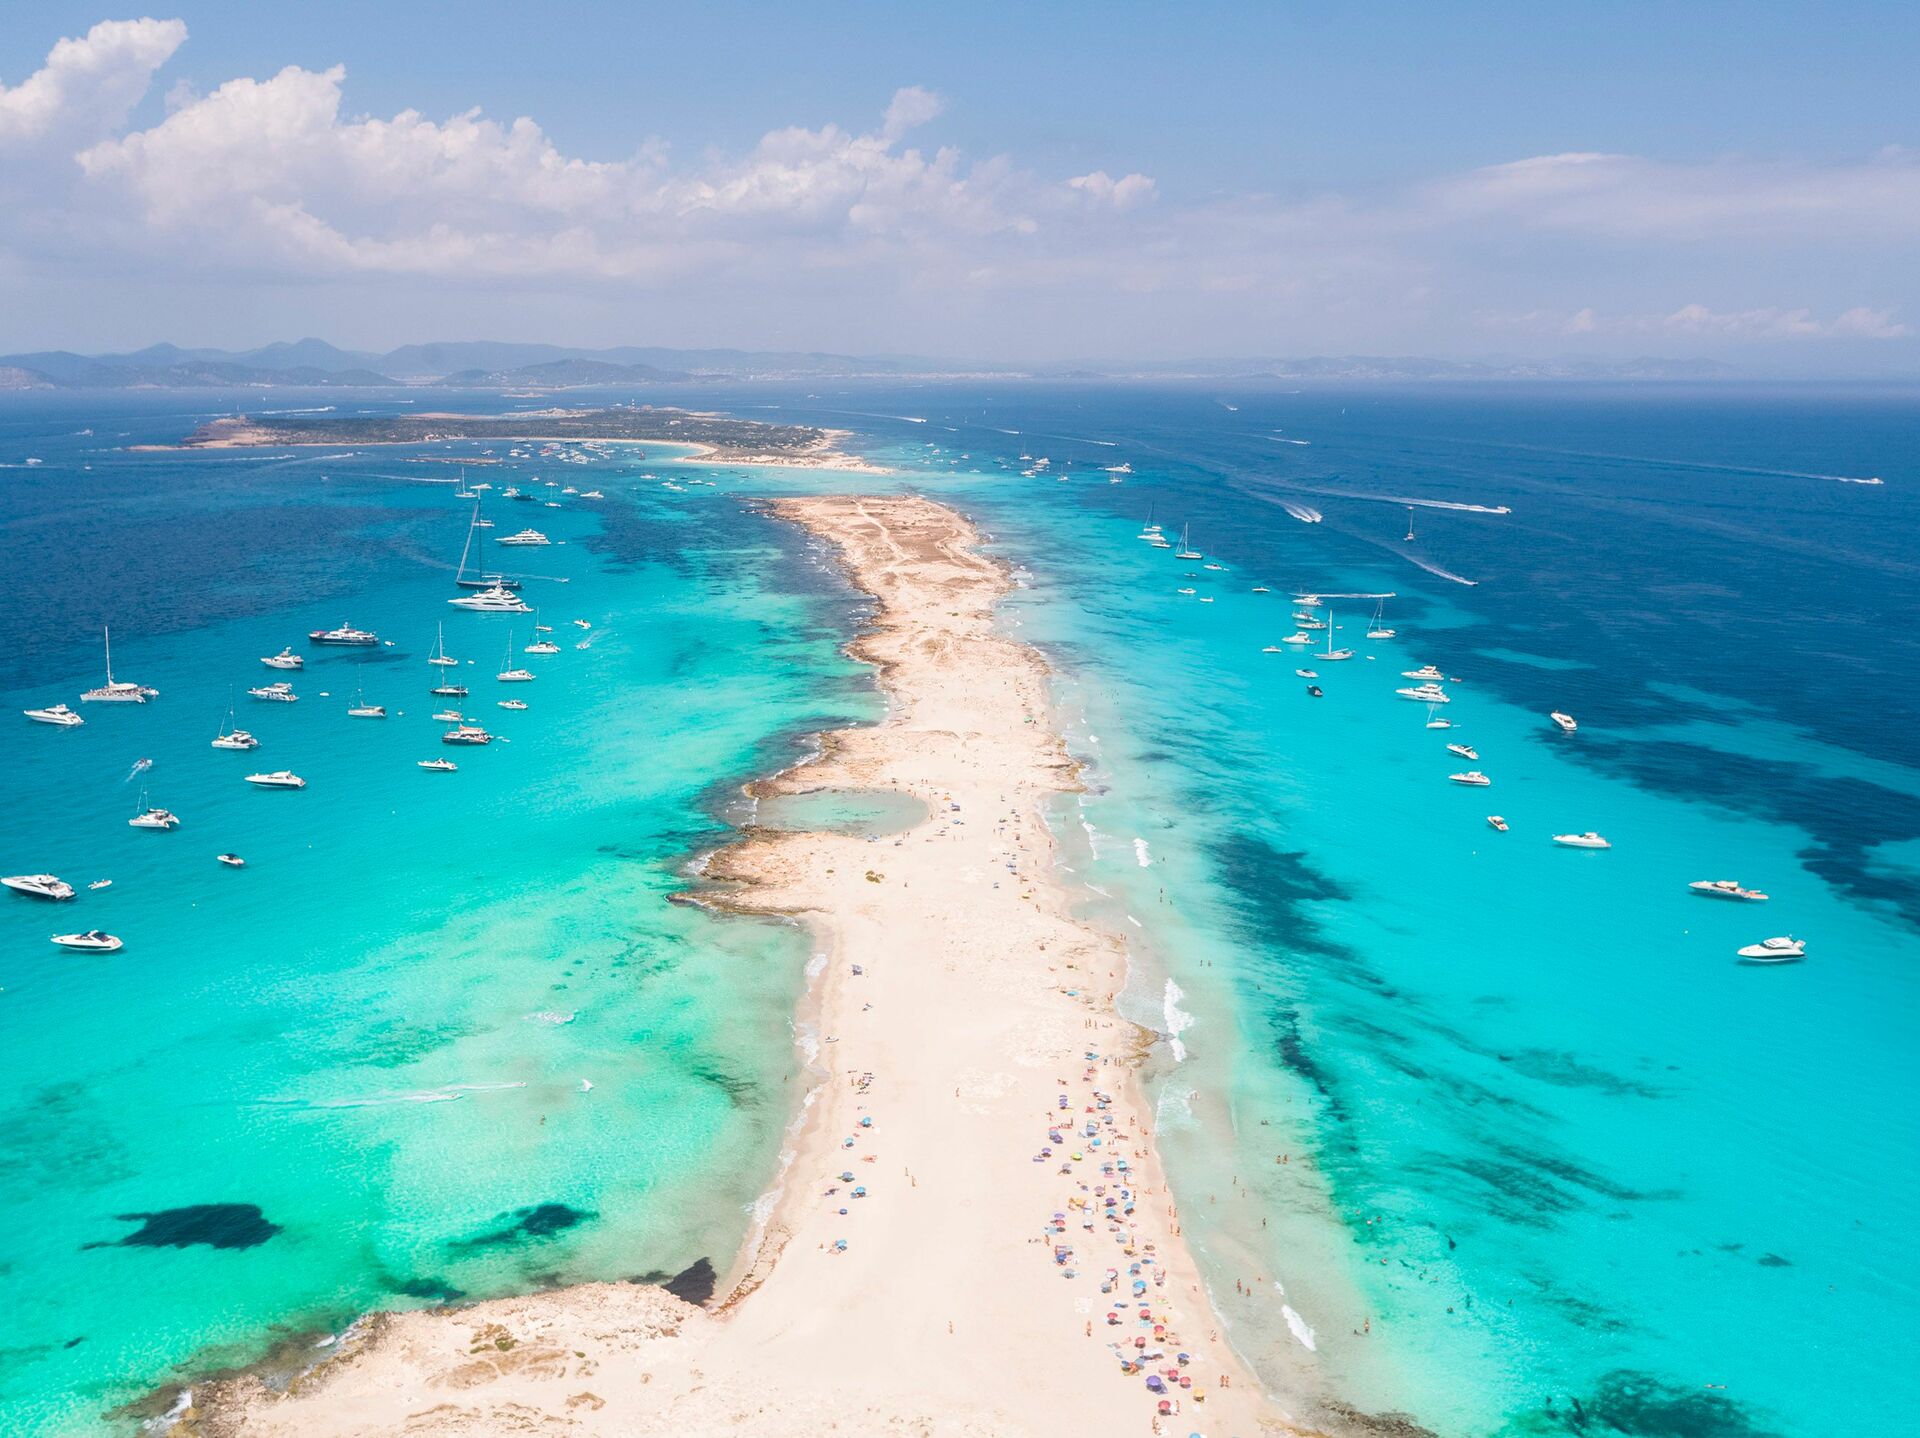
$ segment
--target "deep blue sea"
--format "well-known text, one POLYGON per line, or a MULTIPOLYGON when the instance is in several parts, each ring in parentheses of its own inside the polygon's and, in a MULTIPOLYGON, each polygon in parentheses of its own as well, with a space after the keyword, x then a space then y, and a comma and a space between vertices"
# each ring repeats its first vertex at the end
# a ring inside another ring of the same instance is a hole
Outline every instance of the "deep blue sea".
POLYGON ((862 607, 802 541, 749 504, 759 494, 910 486, 973 513, 1022 581, 1005 622, 1055 663, 1058 715, 1090 786, 1052 816, 1086 913, 1126 936, 1136 959, 1128 1011, 1164 1035, 1149 1069, 1182 1208, 1236 1341, 1275 1383, 1456 1436, 1614 1432, 1660 1438, 1806 1438, 1896 1431, 1915 1402, 1916 967, 1920 947, 1920 393, 1867 387, 1231 388, 954 384, 674 387, 600 395, 842 426, 892 477, 683 466, 666 451, 508 455, 509 445, 136 454, 216 414, 335 406, 336 414, 546 403, 425 391, 0 395, 0 544, 10 595, 0 669, 6 711, 76 697, 101 678, 100 625, 113 625, 115 675, 161 689, 149 706, 90 706, 74 731, 11 721, 0 869, 114 882, 61 909, 0 895, 0 1265, 13 1300, 0 1365, 8 1432, 90 1434, 151 1387, 332 1330, 368 1307, 727 1264, 773 1171, 799 1079, 790 1021, 808 950, 794 931, 667 904, 690 857, 724 837, 740 782, 792 760, 809 731, 877 714, 869 678, 839 653, 862 607), (445 605, 468 519, 451 488, 464 460, 502 534, 531 523, 560 542, 511 557, 560 648, 520 687, 492 679, 533 618, 464 614, 445 605), (495 743, 440 776, 426 659, 439 625, 495 743), (394 642, 271 676, 258 658, 345 619, 394 642), (1311 591, 1352 661, 1273 652, 1311 591), (1448 675, 1450 731, 1393 692, 1429 662, 1448 675), (101 926, 128 940, 110 959, 54 950, 52 928, 101 926), (1807 941, 1804 964, 1743 966, 1734 949, 1778 933, 1807 941), (1687 882, 1730 877, 1769 893, 1765 905, 1699 899, 1687 882), (173 834, 127 828, 142 792, 183 817, 173 834), (311 781, 300 794, 253 791, 240 775, 287 766, 311 781), (231 699, 259 751, 209 749, 231 699), (244 690, 274 676, 295 682, 298 705, 251 702, 244 690), (1138 538, 1150 521, 1206 556, 1184 562, 1138 538), (1548 836, 1592 828, 1614 847, 1570 851, 1548 836), (389 706, 385 721, 347 718, 354 695, 389 706), (511 481, 560 507, 499 501, 511 481))

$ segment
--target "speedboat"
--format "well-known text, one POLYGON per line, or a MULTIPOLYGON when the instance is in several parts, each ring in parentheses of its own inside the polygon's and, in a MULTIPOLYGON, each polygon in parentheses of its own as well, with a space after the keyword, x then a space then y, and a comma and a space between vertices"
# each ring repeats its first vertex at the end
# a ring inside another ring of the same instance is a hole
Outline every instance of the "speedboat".
POLYGON ((344 622, 339 627, 329 630, 310 631, 309 642, 320 645, 367 647, 377 645, 379 641, 377 634, 371 631, 354 628, 344 622))
POLYGON ((1310 645, 1313 641, 1312 636, 1304 632, 1298 632, 1286 637, 1280 641, 1282 645, 1293 646, 1301 646, 1310 645))
POLYGON ((170 811, 159 807, 149 807, 127 821, 131 827, 154 830, 172 830, 180 825, 180 819, 170 811))
POLYGON ((122 939, 99 930, 92 930, 79 933, 51 935, 51 942, 66 949, 90 952, 108 953, 117 951, 123 947, 122 939))
POLYGON ((1430 664, 1415 670, 1403 671, 1402 677, 1424 680, 1436 681, 1445 677, 1437 667, 1430 664))
POLYGON ((479 612, 530 613, 532 608, 511 591, 498 583, 488 588, 472 594, 459 596, 447 601, 452 606, 479 612))
POLYGON ((27 896, 59 901, 72 900, 76 892, 71 885, 51 874, 32 874, 0 877, 0 885, 27 896))
POLYGON ((1472 761, 1477 761, 1479 757, 1476 751, 1471 745, 1456 743, 1450 743, 1446 746, 1448 751, 1462 758, 1472 761))
POLYGON ((445 759, 431 759, 416 762, 420 769, 432 772, 453 772, 457 771, 457 766, 453 761, 445 759))
POLYGON ((1610 843, 1593 830, 1578 834, 1560 834, 1552 836, 1552 842, 1559 846, 1598 850, 1611 848, 1610 843))
POLYGON ((232 853, 223 853, 216 856, 216 861, 225 866, 235 868, 245 867, 245 860, 239 855, 232 853))
POLYGON ((1701 896, 1755 902, 1767 900, 1769 896, 1763 892, 1741 887, 1736 881, 1694 881, 1688 885, 1692 892, 1701 896))
POLYGON ((499 538, 494 542, 501 546, 544 546, 551 543, 548 537, 536 530, 528 528, 511 535, 499 538))
POLYGON ((128 681, 114 681, 111 665, 110 632, 103 626, 103 639, 105 647, 107 682, 102 686, 82 692, 81 702, 110 702, 143 703, 158 696, 158 690, 128 681))
POLYGON ((245 780, 250 784, 264 788, 287 789, 303 789, 306 785, 306 781, 298 775, 286 770, 246 775, 245 780))
POLYGON ((1563 732, 1572 733, 1577 730, 1577 724, 1572 716, 1561 711, 1552 711, 1549 716, 1553 723, 1559 727, 1563 732))
POLYGON ((1509 832, 1509 826, 1507 822, 1501 815, 1488 815, 1487 820, 1488 825, 1499 832, 1509 832))
POLYGON ((520 711, 528 710, 529 705, 524 701, 515 699, 497 700, 498 707, 509 710, 520 711))
POLYGON ((1490 778, 1478 770, 1473 770, 1449 775, 1450 782, 1467 786, 1482 787, 1490 786, 1491 782, 1490 778))
POLYGON ((112 887, 113 881, 110 879, 101 879, 90 882, 87 886, 90 891, 97 891, 112 887))
POLYGON ((63 727, 72 727, 84 724, 84 719, 62 702, 45 708, 23 710, 24 715, 34 722, 63 727))
POLYGON ((1323 690, 1317 685, 1309 685, 1306 692, 1312 697, 1323 697, 1323 690))
POLYGON ((1309 669, 1300 668, 1295 671, 1297 676, 1310 679, 1318 677, 1317 671, 1309 669))
POLYGON ((304 666, 304 658, 292 651, 290 647, 285 647, 279 654, 262 658, 260 662, 267 667, 280 670, 301 670, 304 666))
POLYGON ((1195 588, 1189 587, 1181 587, 1177 592, 1184 596, 1189 596, 1193 595, 1197 592, 1195 588))
POLYGON ((1437 684, 1428 683, 1417 686, 1399 688, 1395 691, 1398 696, 1411 700, 1433 704, 1444 704, 1450 702, 1450 698, 1437 684))
POLYGON ((605 498, 604 494, 597 489, 584 492, 580 495, 581 498, 591 500, 601 500, 605 498))
POLYGON ((1256 593, 1271 593, 1269 586, 1257 585, 1252 588, 1251 592, 1256 593))
POLYGON ((1777 963, 1797 961, 1805 957, 1805 943, 1790 937, 1774 937, 1737 949, 1737 955, 1744 960, 1757 963, 1777 963))
POLYGON ((1280 645, 1268 645, 1263 648, 1261 652, 1268 654, 1277 654, 1286 652, 1280 645))
POLYGON ((471 746, 483 746, 492 742, 493 736, 481 726, 463 723, 442 734, 442 742, 447 744, 471 746))
POLYGON ((585 630, 592 628, 591 621, 576 618, 575 620, 571 621, 576 627, 585 630))
POLYGON ((247 691, 251 697, 265 701, 289 703, 297 702, 297 697, 289 683, 282 681, 262 686, 251 688, 247 691))

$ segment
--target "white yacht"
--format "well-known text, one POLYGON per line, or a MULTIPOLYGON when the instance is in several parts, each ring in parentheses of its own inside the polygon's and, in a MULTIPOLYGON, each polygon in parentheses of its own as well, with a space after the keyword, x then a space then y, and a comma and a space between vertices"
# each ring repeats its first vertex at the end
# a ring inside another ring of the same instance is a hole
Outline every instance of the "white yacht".
POLYGON ((458 723, 463 722, 465 717, 461 711, 450 709, 446 709, 433 713, 432 719, 439 722, 458 723))
POLYGON ((1769 896, 1763 892, 1743 887, 1733 880, 1716 881, 1694 881, 1689 884, 1690 890, 1697 895, 1749 902, 1765 902, 1769 896))
POLYGON ((383 719, 387 716, 384 706, 366 704, 360 695, 356 694, 355 704, 348 709, 348 716, 358 718, 372 718, 383 719))
POLYGON ((279 670, 294 671, 304 669, 304 658, 292 651, 290 647, 285 647, 279 654, 262 658, 260 662, 267 667, 279 670))
POLYGON ((1280 654, 1286 651, 1279 645, 1268 645, 1263 648, 1261 652, 1267 654, 1280 654))
POLYGON ((235 868, 245 867, 245 860, 239 855, 229 852, 217 855, 215 860, 224 866, 235 868))
POLYGON ((603 500, 605 497, 603 493, 597 489, 584 492, 580 497, 589 500, 603 500))
POLYGON ((1421 680, 1438 681, 1445 677, 1437 667, 1430 664, 1417 669, 1402 672, 1402 677, 1421 680))
POLYGON ((45 708, 23 710, 24 715, 33 722, 63 727, 72 727, 84 724, 84 719, 62 702, 45 708))
POLYGON ((450 667, 457 666, 460 661, 447 655, 444 644, 444 626, 440 624, 437 628, 436 644, 428 660, 430 665, 442 667, 450 667))
POLYGON ((1509 823, 1500 815, 1488 815, 1487 820, 1488 825, 1499 832, 1509 832, 1509 823))
POLYGON ((529 528, 511 535, 496 539, 496 544, 502 546, 545 546, 551 543, 550 539, 539 531, 529 528))
POLYGON ((1410 700, 1432 704, 1443 704, 1450 703, 1450 697, 1435 683, 1426 683, 1421 685, 1396 689, 1396 695, 1410 700))
POLYGON ((1578 725, 1571 715, 1561 711, 1552 711, 1549 716, 1553 723, 1566 733, 1576 732, 1578 725))
POLYGON ((513 644, 512 633, 510 629, 503 661, 503 670, 496 675, 498 682, 532 682, 536 677, 533 672, 521 667, 515 667, 512 660, 513 644))
POLYGON ((457 771, 457 766, 453 761, 445 759, 431 759, 429 760, 417 761, 417 768, 431 772, 453 772, 457 771))
POLYGON ((1310 645, 1313 641, 1312 636, 1304 632, 1295 633, 1280 640, 1283 645, 1299 646, 1310 645))
POLYGON ((1191 548, 1189 538, 1189 526, 1183 526, 1182 534, 1179 547, 1175 554, 1176 559, 1187 560, 1199 560, 1204 558, 1204 554, 1191 548))
POLYGON ((1758 943, 1742 947, 1736 951, 1739 957, 1750 962, 1763 963, 1777 963, 1797 961, 1805 957, 1805 942, 1783 936, 1769 938, 1758 943))
POLYGON ((534 626, 535 640, 525 647, 524 653, 546 655, 557 654, 561 651, 559 645, 546 636, 551 633, 551 627, 542 625, 538 621, 538 612, 536 609, 534 626))
POLYGON ((211 742, 211 747, 227 750, 249 750, 258 747, 259 740, 249 732, 235 727, 233 723, 233 712, 231 704, 226 722, 211 742))
POLYGON ((1450 743, 1446 745, 1448 752, 1470 761, 1477 761, 1480 757, 1475 749, 1470 745, 1458 743, 1450 743))
POLYGON ((481 726, 467 723, 463 723, 442 734, 442 743, 467 746, 483 746, 491 743, 494 737, 481 726))
POLYGON ((71 885, 51 874, 32 874, 0 877, 0 885, 27 896, 62 901, 74 899, 76 891, 71 885))
POLYGON ((1316 670, 1301 668, 1296 668, 1296 676, 1309 679, 1319 677, 1316 670))
POLYGON ((532 609, 514 593, 503 587, 497 585, 472 594, 460 596, 446 601, 452 606, 479 612, 528 613, 532 609))
POLYGON ((1611 848, 1610 843, 1593 830, 1578 834, 1560 834, 1552 836, 1552 843, 1566 847, 1600 850, 1611 848))
POLYGON ((355 628, 343 622, 339 627, 329 630, 310 631, 308 638, 310 642, 319 645, 369 647, 379 644, 378 636, 375 632, 355 628))
POLYGON ((1252 587, 1251 593, 1265 594, 1271 592, 1270 587, 1263 585, 1257 585, 1252 587))
POLYGON ((515 699, 497 700, 498 707, 509 710, 518 711, 525 711, 530 706, 524 701, 515 699))
POLYGON ((264 788, 287 789, 301 789, 306 787, 306 780, 288 770, 282 770, 246 775, 245 780, 250 784, 264 788))
POLYGON ((1473 770, 1449 775, 1450 782, 1473 787, 1485 787, 1490 786, 1491 782, 1490 778, 1478 770, 1473 770))
POLYGON ((104 685, 84 692, 80 697, 83 702, 119 702, 142 703, 158 696, 158 690, 131 682, 114 680, 111 665, 110 631, 103 625, 103 641, 105 650, 107 681, 104 685))
POLYGON ((89 952, 108 953, 117 951, 124 946, 120 938, 99 930, 91 930, 79 933, 51 935, 51 942, 66 949, 89 952))
POLYGON ((264 701, 286 703, 297 702, 298 696, 294 692, 290 683, 282 681, 251 688, 247 691, 251 697, 264 701))

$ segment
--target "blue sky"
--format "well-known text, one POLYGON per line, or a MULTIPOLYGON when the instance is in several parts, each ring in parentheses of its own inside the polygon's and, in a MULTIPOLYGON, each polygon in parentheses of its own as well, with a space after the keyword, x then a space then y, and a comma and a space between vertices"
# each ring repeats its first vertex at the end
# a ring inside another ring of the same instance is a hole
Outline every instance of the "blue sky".
POLYGON ((356 346, 478 334, 582 343, 730 344, 1043 358, 1344 352, 1591 355, 1712 354, 1768 372, 1907 371, 1919 364, 1920 116, 1920 6, 1139 4, 950 7, 738 5, 184 3, 154 11, 147 30, 88 33, 128 13, 61 1, 0 12, 0 204, 22 216, 0 219, 0 347, 252 342, 311 330, 356 346), (86 47, 49 61, 63 36, 86 47))

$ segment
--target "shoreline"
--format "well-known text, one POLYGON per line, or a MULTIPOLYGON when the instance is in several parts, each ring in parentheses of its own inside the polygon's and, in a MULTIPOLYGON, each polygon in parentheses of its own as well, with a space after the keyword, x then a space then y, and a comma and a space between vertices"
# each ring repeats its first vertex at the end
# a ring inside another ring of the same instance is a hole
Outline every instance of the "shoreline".
POLYGON ((878 724, 822 733, 817 754, 747 788, 754 796, 876 789, 921 797, 930 816, 886 838, 757 828, 705 857, 691 900, 720 910, 803 922, 816 942, 794 1029, 818 1021, 817 1048, 760 1215, 707 1310, 636 1284, 591 1284, 460 1308, 376 1315, 355 1322, 351 1343, 277 1393, 251 1373, 202 1384, 180 1421, 183 1435, 315 1435, 553 1429, 586 1434, 837 1433, 1294 1433, 1228 1344, 1180 1229, 1155 1148, 1138 1063, 1152 1035, 1113 1012, 1126 956, 1117 938, 1076 921, 1054 866, 1045 802, 1078 787, 1077 767, 1048 721, 1047 666, 1037 650, 994 632, 994 611, 1012 582, 959 514, 923 499, 770 500, 768 508, 834 547, 839 564, 879 608, 848 651, 874 667, 888 707, 878 724))

